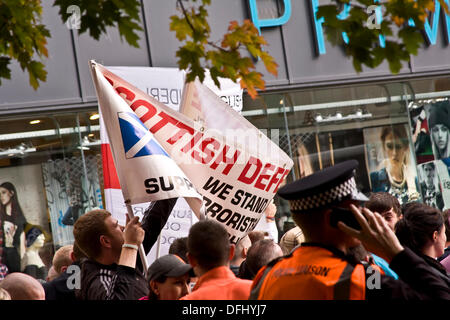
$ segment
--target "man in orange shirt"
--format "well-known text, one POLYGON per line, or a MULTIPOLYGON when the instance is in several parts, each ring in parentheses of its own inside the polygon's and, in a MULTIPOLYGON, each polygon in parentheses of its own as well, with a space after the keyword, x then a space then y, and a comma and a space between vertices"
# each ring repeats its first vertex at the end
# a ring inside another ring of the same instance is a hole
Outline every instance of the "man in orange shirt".
POLYGON ((229 262, 233 257, 235 248, 233 244, 230 244, 228 233, 223 226, 212 220, 202 220, 191 227, 188 237, 188 250, 187 257, 195 273, 199 278, 191 293, 181 298, 181 300, 247 300, 250 295, 251 281, 237 278, 229 267, 229 262))

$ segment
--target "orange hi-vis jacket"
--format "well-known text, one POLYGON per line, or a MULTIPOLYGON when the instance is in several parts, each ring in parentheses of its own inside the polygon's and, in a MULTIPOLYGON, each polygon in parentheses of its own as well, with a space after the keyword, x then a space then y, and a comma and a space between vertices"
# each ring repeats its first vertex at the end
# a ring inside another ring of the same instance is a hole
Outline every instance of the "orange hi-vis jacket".
POLYGON ((365 300, 366 280, 366 271, 363 264, 354 264, 349 262, 339 250, 318 244, 304 243, 289 255, 260 269, 253 282, 250 299, 267 300, 365 300))

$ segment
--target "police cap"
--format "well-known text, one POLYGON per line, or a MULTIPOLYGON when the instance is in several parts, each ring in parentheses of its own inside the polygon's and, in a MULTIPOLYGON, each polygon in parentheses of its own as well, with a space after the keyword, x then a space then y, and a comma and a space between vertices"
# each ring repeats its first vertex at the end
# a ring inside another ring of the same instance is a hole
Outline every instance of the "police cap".
POLYGON ((359 201, 366 201, 369 199, 357 189, 354 176, 355 170, 358 166, 357 160, 349 160, 330 167, 329 167, 286 185, 278 190, 278 195, 282 198, 289 201, 292 213, 298 213, 325 208, 331 206, 348 199, 359 201))

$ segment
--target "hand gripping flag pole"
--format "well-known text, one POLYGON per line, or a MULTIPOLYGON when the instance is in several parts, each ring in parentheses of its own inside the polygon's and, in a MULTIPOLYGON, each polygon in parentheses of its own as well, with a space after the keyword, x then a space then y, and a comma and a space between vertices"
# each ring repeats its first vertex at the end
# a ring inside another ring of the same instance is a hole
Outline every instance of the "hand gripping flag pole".
MULTIPOLYGON (((139 247, 138 253, 139 253, 142 263, 144 271, 143 269, 143 271, 145 278, 147 275, 148 267, 148 263, 143 245, 142 242, 139 247)), ((127 213, 130 219, 130 220, 134 218, 134 214, 132 208, 130 204, 130 200, 125 200, 125 202, 127 209, 127 213)))

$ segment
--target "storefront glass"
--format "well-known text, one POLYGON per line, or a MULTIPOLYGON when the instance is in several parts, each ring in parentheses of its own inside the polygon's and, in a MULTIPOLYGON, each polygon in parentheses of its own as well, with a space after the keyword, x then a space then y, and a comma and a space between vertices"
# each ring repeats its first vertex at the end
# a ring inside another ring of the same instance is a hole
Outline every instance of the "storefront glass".
POLYGON ((54 115, 36 115, 25 118, 8 118, 0 120, 0 194, 1 198, 0 213, 1 224, 0 235, 2 256, 2 263, 7 265, 9 272, 24 271, 44 281, 55 250, 62 246, 73 243, 73 224, 80 215, 95 207, 102 208, 102 184, 99 124, 97 110, 90 112, 54 115), (41 260, 31 266, 28 259, 34 252, 38 252, 41 260))
MULTIPOLYGON (((450 94, 450 83, 448 78, 431 80, 423 80, 400 83, 375 84, 347 87, 316 89, 263 95, 257 100, 245 99, 243 115, 257 127, 263 129, 267 128, 267 132, 294 161, 294 168, 286 180, 289 182, 324 168, 349 159, 356 159, 360 163, 356 175, 357 184, 361 191, 368 195, 372 192, 384 191, 393 194, 402 204, 412 201, 423 201, 441 209, 450 207, 450 193, 446 193, 446 185, 450 185, 447 162, 448 154, 436 155, 438 148, 431 144, 434 135, 430 134, 425 120, 429 121, 440 105, 438 114, 439 124, 435 136, 446 151, 450 141, 447 137, 450 124, 450 104, 447 99, 450 94), (417 125, 417 118, 421 113, 422 125, 417 125), (423 184, 429 175, 435 178, 428 178, 427 187, 423 184), (422 130, 420 135, 412 129, 422 130), (434 166, 431 168, 430 161, 434 161, 434 166)), ((277 198, 278 210, 277 219, 280 236, 293 226, 287 202, 277 198)))
MULTIPOLYGON (((262 94, 256 101, 244 96, 243 115, 283 149, 294 161, 294 166, 286 182, 291 182, 313 172, 349 159, 357 159, 360 164, 356 174, 359 188, 368 195, 374 191, 386 191, 396 195, 400 202, 422 201, 441 209, 450 208, 450 180, 449 173, 450 159, 447 154, 447 146, 450 142, 447 129, 450 125, 450 78, 395 83, 313 89, 278 93, 262 94)), ((36 115, 19 118, 3 118, 0 122, 0 246, 2 261, 11 271, 25 271, 38 278, 44 279, 55 251, 62 246, 73 243, 73 224, 80 215, 94 208, 104 208, 101 150, 97 110, 88 111, 49 115, 36 115), (42 260, 42 265, 27 268, 27 254, 37 249, 42 260)), ((278 237, 295 225, 290 216, 288 203, 276 196, 278 237)))

